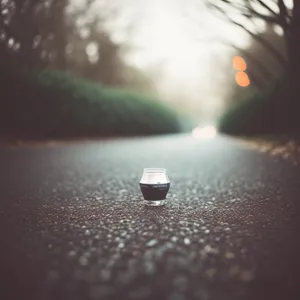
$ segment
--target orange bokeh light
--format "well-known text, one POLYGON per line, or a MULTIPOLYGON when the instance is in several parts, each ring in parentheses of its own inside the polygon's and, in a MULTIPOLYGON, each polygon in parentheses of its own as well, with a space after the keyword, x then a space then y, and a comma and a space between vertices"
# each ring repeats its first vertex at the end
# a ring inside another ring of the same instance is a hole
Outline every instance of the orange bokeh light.
POLYGON ((233 66, 236 70, 241 71, 245 71, 247 68, 247 64, 245 60, 246 59, 244 59, 240 56, 234 56, 233 61, 233 66))
POLYGON ((244 72, 240 71, 236 73, 235 79, 238 85, 242 87, 246 87, 250 85, 250 81, 249 76, 244 72))

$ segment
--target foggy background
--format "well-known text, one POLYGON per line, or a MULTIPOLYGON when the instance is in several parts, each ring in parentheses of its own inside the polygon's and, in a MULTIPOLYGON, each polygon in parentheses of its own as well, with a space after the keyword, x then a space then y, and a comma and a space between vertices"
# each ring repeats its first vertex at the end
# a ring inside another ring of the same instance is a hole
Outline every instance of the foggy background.
MULTIPOLYGON (((256 91, 262 91, 272 82, 281 76, 285 65, 279 59, 285 60, 286 54, 282 28, 276 24, 268 23, 263 19, 254 17, 248 18, 229 8, 227 16, 209 8, 207 0, 60 0, 29 0, 22 2, 10 0, 1 0, 0 48, 3 62, 10 60, 13 64, 31 69, 54 69, 70 73, 105 87, 120 88, 137 92, 144 95, 156 98, 170 106, 184 118, 189 118, 193 124, 213 124, 231 104, 256 91), (280 57, 272 56, 260 42, 250 34, 247 30, 268 41, 280 57), (237 26, 232 20, 239 22, 243 26, 237 26)), ((269 14, 259 3, 256 8, 259 13, 269 14)), ((276 10, 277 4, 272 0, 265 2, 276 10)), ((285 1, 287 7, 291 7, 293 1, 285 1)))
MULTIPOLYGON (((157 93, 161 99, 170 103, 201 122, 212 122, 224 111, 233 99, 235 93, 243 93, 247 92, 239 89, 236 83, 232 61, 234 55, 240 55, 234 46, 254 52, 260 61, 265 61, 269 56, 267 52, 259 47, 251 37, 243 29, 239 28, 214 14, 205 6, 205 1, 160 0, 118 0, 110 1, 96 0, 91 4, 84 0, 71 0, 66 10, 69 17, 79 11, 86 11, 75 22, 78 27, 79 34, 83 40, 91 40, 86 46, 86 53, 90 62, 96 65, 101 58, 98 53, 98 47, 101 48, 101 42, 93 41, 91 30, 87 26, 90 20, 102 16, 104 20, 102 26, 109 34, 113 42, 121 47, 121 58, 125 63, 141 72, 139 79, 144 75, 145 84, 144 91, 150 93, 157 93), (105 9, 111 9, 114 13, 105 12, 105 9)), ((280 37, 282 37, 282 29, 277 25, 269 27, 261 18, 254 22, 243 20, 244 25, 263 35, 267 35, 271 40, 283 48, 280 37)), ((271 61, 266 63, 273 64, 276 71, 280 72, 280 66, 276 65, 276 61, 271 61)), ((72 53, 77 61, 79 57, 72 53)), ((252 83, 251 88, 256 88, 252 83)))

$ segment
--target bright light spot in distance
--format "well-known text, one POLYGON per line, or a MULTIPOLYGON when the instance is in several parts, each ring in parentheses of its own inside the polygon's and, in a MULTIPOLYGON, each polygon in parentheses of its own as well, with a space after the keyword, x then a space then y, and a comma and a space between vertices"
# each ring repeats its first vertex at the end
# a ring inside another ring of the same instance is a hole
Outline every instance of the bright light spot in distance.
POLYGON ((238 70, 239 71, 245 71, 247 68, 247 64, 245 60, 246 59, 244 59, 240 56, 234 56, 233 59, 233 63, 232 61, 234 69, 238 70))
POLYGON ((235 79, 237 84, 242 87, 246 87, 250 85, 250 81, 249 76, 244 72, 240 71, 236 73, 235 79))
POLYGON ((217 134, 217 129, 212 125, 208 126, 202 127, 197 127, 193 129, 192 134, 192 136, 196 139, 213 139, 217 134))

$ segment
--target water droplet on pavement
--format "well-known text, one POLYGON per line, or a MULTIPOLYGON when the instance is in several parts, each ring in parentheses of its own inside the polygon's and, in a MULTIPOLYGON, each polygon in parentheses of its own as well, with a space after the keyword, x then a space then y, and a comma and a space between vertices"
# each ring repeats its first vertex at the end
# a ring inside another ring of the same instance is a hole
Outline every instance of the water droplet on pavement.
POLYGON ((186 245, 190 245, 191 243, 190 239, 188 238, 184 238, 184 244, 186 245))
POLYGON ((146 245, 149 247, 153 247, 154 246, 159 242, 155 239, 151 239, 153 240, 148 241, 146 245))
POLYGON ((172 242, 175 242, 179 239, 175 236, 173 236, 171 239, 172 242))

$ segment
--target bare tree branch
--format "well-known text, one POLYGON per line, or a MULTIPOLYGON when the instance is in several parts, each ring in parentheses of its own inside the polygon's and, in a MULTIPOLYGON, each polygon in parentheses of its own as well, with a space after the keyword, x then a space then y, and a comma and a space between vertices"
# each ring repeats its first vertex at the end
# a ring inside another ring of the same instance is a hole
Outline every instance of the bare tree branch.
MULTIPOLYGON (((220 0, 220 1, 229 5, 230 3, 230 7, 232 7, 236 10, 237 10, 238 14, 242 15, 247 18, 257 17, 260 18, 269 23, 276 24, 286 28, 288 27, 288 22, 284 22, 277 13, 270 9, 271 14, 269 15, 261 13, 254 8, 253 6, 253 2, 249 0, 244 1, 248 4, 234 3, 229 2, 231 1, 225 0, 220 0)), ((290 16, 286 15, 286 19, 290 16)))
MULTIPOLYGON (((254 10, 252 5, 250 1, 249 0, 245 1, 248 3, 248 6, 246 7, 243 5, 239 4, 241 3, 233 3, 232 1, 228 0, 219 0, 222 2, 227 4, 231 6, 233 6, 239 9, 243 7, 245 7, 246 9, 250 9, 251 8, 254 12, 258 12, 255 10, 254 10)), ((265 3, 261 0, 254 0, 270 12, 273 16, 277 17, 277 13, 273 10, 265 3)))
POLYGON ((289 19, 289 17, 288 13, 287 8, 283 0, 278 0, 279 14, 279 16, 282 21, 282 22, 284 25, 288 25, 287 19, 289 19))
POLYGON ((264 79, 267 83, 268 82, 273 79, 274 79, 274 74, 270 71, 268 69, 265 65, 252 54, 248 51, 242 48, 223 38, 218 37, 220 36, 216 36, 214 37, 210 37, 210 39, 205 38, 201 39, 197 39, 198 42, 213 43, 219 43, 227 47, 233 48, 233 49, 237 50, 237 52, 244 56, 249 61, 253 64, 264 79))
POLYGON ((277 17, 277 13, 270 8, 264 1, 260 0, 256 0, 256 2, 257 2, 266 9, 273 15, 277 17))
POLYGON ((219 41, 224 45, 231 47, 236 50, 254 64, 261 74, 265 79, 265 80, 269 81, 269 80, 274 78, 273 73, 266 68, 257 58, 248 51, 237 46, 223 39, 219 41))
MULTIPOLYGON (((286 65, 286 61, 282 55, 270 42, 258 35, 254 33, 250 30, 244 27, 243 25, 236 21, 231 18, 222 8, 217 5, 210 3, 209 2, 209 6, 214 9, 222 13, 225 18, 230 22, 238 27, 242 28, 245 31, 252 37, 263 45, 266 49, 270 51, 275 58, 283 65, 286 65)), ((229 1, 227 0, 221 0, 224 1, 229 1)))

